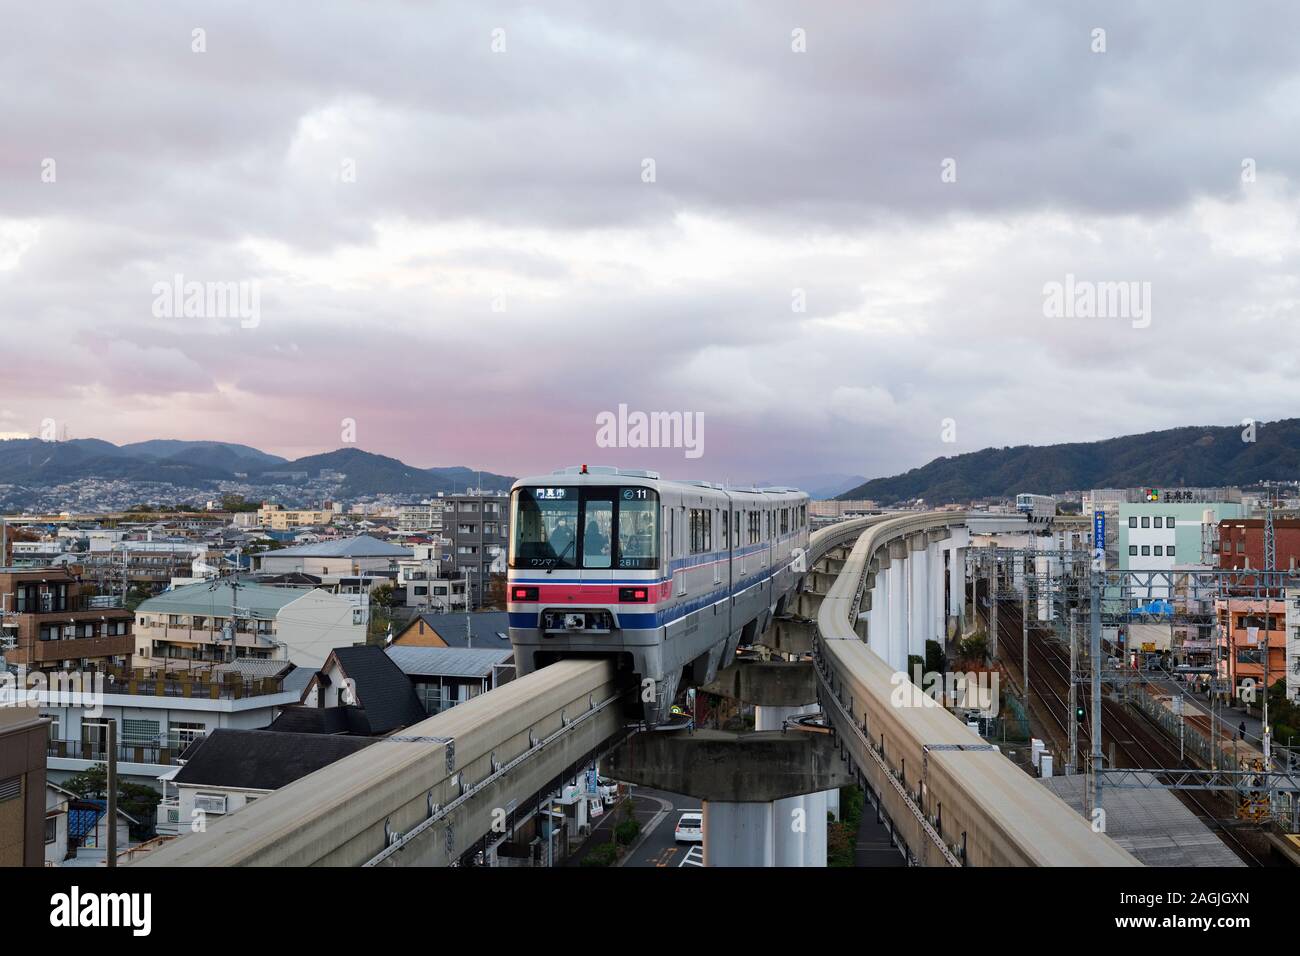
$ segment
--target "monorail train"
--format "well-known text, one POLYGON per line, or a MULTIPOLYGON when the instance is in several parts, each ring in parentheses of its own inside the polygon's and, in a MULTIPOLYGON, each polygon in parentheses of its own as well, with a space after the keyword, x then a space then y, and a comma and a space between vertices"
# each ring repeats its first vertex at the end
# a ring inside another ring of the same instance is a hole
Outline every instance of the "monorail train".
POLYGON ((1022 493, 1016 496, 1016 510, 1033 518, 1053 518, 1056 513, 1056 499, 1050 496, 1022 493))
POLYGON ((663 480, 655 472, 584 466, 517 481, 511 491, 511 535, 507 589, 509 628, 518 674, 522 676, 561 658, 612 655, 639 686, 643 720, 651 727, 666 718, 681 686, 708 683, 741 644, 749 644, 787 607, 798 585, 809 538, 808 495, 788 488, 728 489, 713 483, 663 480))

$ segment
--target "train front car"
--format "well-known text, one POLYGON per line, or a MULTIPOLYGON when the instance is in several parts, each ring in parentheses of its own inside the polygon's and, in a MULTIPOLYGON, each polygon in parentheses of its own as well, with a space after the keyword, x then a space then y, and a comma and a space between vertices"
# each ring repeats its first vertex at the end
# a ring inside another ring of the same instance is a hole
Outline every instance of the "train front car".
POLYGON ((663 629, 657 617, 661 597, 671 596, 671 578, 662 572, 663 534, 657 474, 592 468, 570 469, 549 476, 517 480, 511 491, 511 535, 507 589, 510 634, 518 673, 522 676, 563 657, 612 656, 628 676, 655 681, 642 695, 646 722, 656 724, 671 705, 677 686, 662 686, 660 680, 666 669, 661 658, 663 629))

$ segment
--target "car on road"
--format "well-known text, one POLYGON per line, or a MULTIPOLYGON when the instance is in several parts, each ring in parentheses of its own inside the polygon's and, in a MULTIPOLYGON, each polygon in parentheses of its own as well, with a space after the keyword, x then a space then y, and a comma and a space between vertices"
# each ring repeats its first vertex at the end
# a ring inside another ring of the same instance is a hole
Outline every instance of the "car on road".
POLYGON ((675 841, 679 843, 702 843, 703 839, 702 818, 702 811, 686 811, 680 816, 675 829, 675 841))

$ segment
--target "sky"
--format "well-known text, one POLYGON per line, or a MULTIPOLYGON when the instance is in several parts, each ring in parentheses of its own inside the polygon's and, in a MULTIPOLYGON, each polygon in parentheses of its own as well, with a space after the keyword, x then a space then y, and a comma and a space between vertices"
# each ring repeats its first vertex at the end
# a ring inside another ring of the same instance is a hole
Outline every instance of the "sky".
POLYGON ((0 47, 0 437, 56 433, 116 442, 176 437, 241 442, 292 458, 353 444, 421 466, 461 464, 519 476, 579 463, 617 464, 730 482, 828 474, 882 476, 981 447, 1091 440, 1175 426, 1275 420, 1296 415, 1300 220, 1300 6, 1284 3, 691 3, 175 3, 8 5, 0 47), (696 449, 601 447, 596 422, 619 410, 678 412, 703 423, 696 449), (1110 288, 1107 307, 1052 309, 1050 289, 1110 288))

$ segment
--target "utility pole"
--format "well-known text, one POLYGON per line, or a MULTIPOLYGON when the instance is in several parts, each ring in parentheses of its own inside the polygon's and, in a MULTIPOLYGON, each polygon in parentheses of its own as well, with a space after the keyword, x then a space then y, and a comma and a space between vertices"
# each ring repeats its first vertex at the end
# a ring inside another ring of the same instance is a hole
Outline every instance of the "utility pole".
POLYGON ((1078 610, 1072 612, 1070 623, 1070 669, 1069 706, 1070 710, 1068 731, 1069 739, 1069 754, 1066 767, 1067 775, 1075 772, 1078 752, 1078 683, 1077 679, 1078 669, 1078 610))
MULTIPOLYGON (((1270 608, 1276 565, 1275 531, 1273 517, 1273 495, 1270 487, 1267 502, 1264 533, 1264 557, 1266 586, 1265 591, 1265 627, 1263 657, 1263 692, 1261 745, 1263 752, 1265 769, 1271 770, 1271 735, 1269 721, 1269 660, 1271 653, 1270 633, 1272 628, 1268 626, 1271 622, 1270 608)), ((1285 596, 1279 588, 1279 596, 1285 596)))
POLYGON ((1095 822, 1097 811, 1102 808, 1102 793, 1101 776, 1102 772, 1101 697, 1101 670, 1102 660, 1101 635, 1101 589, 1102 573, 1095 570, 1090 579, 1090 630, 1092 722, 1092 810, 1095 822))
POLYGON ((1027 717, 1029 712, 1029 657, 1028 653, 1029 641, 1029 569, 1032 558, 1026 556, 1022 562, 1022 673, 1023 697, 1027 717))
POLYGON ((998 566, 996 552, 990 554, 990 585, 989 590, 990 612, 989 618, 990 622, 989 651, 991 659, 997 660, 998 654, 998 566))
POLYGON ((116 868, 117 846, 117 827, 116 823, 117 809, 117 723, 116 718, 110 718, 107 722, 107 774, 106 778, 107 798, 107 853, 106 866, 116 868))

